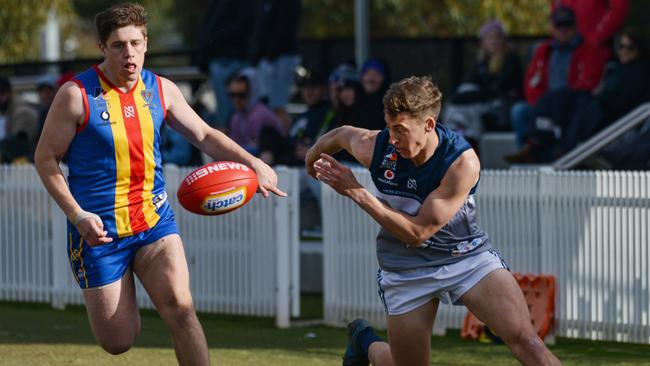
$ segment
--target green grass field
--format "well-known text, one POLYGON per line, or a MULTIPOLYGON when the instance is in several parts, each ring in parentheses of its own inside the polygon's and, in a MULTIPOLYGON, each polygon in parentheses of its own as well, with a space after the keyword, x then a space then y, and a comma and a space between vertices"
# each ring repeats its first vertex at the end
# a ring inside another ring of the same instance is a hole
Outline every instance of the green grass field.
MULTIPOLYGON (((118 356, 110 356, 94 344, 83 307, 70 307, 63 311, 52 310, 48 305, 16 303, 0 303, 0 365, 6 366, 45 365, 81 365, 85 366, 126 365, 150 366, 176 365, 174 354, 166 329, 155 312, 142 311, 142 331, 135 346, 128 353, 118 356)), ((211 315, 200 314, 200 318, 206 332, 213 364, 226 366, 261 365, 277 366, 298 365, 340 365, 340 358, 346 343, 346 330, 321 326, 299 327, 283 330, 276 329, 272 319, 247 317, 211 315)), ((582 341, 559 338, 552 350, 568 365, 650 365, 650 346, 643 345, 582 341)), ((488 345, 460 339, 458 332, 450 332, 446 337, 432 337, 432 365, 518 365, 503 345, 488 345)), ((319 303, 317 298, 305 298, 305 317, 320 316, 319 303)))

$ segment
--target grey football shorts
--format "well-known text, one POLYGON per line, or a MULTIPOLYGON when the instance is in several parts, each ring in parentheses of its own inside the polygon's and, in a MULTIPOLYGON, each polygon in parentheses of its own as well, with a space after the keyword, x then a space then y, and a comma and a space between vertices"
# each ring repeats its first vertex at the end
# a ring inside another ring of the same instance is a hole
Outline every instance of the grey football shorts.
POLYGON ((377 276, 378 293, 388 315, 400 315, 413 310, 425 304, 434 298, 438 298, 441 302, 449 304, 460 305, 459 299, 482 279, 493 271, 501 268, 508 269, 507 265, 496 250, 491 250, 467 257, 452 264, 440 266, 418 268, 396 272, 391 272, 379 269, 377 276))

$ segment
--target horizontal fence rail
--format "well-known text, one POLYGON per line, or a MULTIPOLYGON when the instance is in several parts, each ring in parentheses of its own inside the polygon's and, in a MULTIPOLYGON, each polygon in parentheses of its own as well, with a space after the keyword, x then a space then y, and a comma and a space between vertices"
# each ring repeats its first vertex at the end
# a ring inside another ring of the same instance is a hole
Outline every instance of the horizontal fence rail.
MULTIPOLYGON (((272 197, 265 199, 259 195, 243 207, 229 214, 216 217, 205 217, 191 214, 180 207, 175 194, 179 183, 192 169, 167 166, 164 171, 170 203, 174 211, 186 252, 194 301, 197 311, 262 316, 275 316, 277 326, 288 327, 290 316, 299 316, 298 235, 298 171, 282 167, 278 168, 279 186, 289 194, 288 198, 272 197)), ((44 189, 33 166, 0 166, 0 299, 14 301, 50 302, 56 307, 83 303, 83 297, 72 275, 66 252, 65 216, 44 189)), ((137 296, 139 304, 144 307, 154 307, 138 281, 137 296)))
MULTIPOLYGON (((556 307, 556 335, 568 337, 643 343, 650 343, 650 293, 648 287, 650 279, 649 229, 650 211, 650 174, 646 172, 483 171, 477 195, 478 220, 507 261, 512 271, 554 275, 557 280, 556 307)), ((365 317, 377 326, 385 327, 385 312, 377 296, 375 242, 378 225, 350 200, 323 185, 323 200, 325 319, 327 323, 339 326, 357 317, 365 317)), ((434 332, 441 333, 448 328, 460 328, 466 311, 464 307, 440 304, 434 332)), ((362 184, 374 191, 368 172, 357 168, 355 173, 362 184)))

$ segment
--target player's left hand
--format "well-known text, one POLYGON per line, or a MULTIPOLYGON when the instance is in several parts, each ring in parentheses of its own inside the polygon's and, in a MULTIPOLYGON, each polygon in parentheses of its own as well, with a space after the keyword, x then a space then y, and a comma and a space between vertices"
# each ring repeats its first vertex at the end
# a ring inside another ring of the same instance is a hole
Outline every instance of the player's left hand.
POLYGON ((278 178, 274 170, 268 165, 262 161, 258 159, 252 166, 256 173, 258 180, 258 190, 266 199, 269 195, 269 191, 277 195, 286 198, 287 194, 278 188, 277 185, 278 178))
POLYGON ((322 153, 317 161, 313 165, 317 179, 327 184, 340 194, 349 196, 352 190, 356 188, 362 188, 361 184, 356 179, 350 168, 342 164, 328 154, 322 153))

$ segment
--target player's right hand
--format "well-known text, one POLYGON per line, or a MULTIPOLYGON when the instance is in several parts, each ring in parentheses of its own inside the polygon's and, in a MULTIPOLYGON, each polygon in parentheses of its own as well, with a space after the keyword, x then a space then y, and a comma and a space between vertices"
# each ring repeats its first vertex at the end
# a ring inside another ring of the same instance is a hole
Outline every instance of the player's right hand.
POLYGON ((112 237, 107 236, 108 232, 104 230, 104 226, 99 216, 91 213, 85 212, 86 214, 76 220, 75 225, 79 233, 88 244, 92 246, 107 244, 113 241, 112 237))

